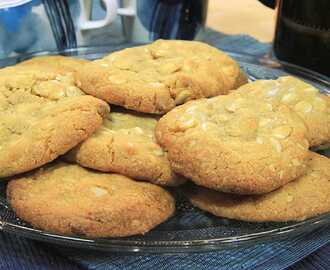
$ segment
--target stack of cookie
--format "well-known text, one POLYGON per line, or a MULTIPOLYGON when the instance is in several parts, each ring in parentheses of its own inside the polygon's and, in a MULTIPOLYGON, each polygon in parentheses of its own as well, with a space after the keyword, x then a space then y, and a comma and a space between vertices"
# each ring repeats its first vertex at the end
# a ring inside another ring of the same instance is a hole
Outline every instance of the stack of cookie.
POLYGON ((318 93, 317 89, 295 78, 283 77, 276 81, 259 81, 247 84, 247 79, 236 62, 224 53, 203 43, 188 41, 166 41, 160 40, 148 45, 122 50, 92 62, 61 56, 40 57, 0 70, 0 178, 10 180, 7 190, 8 200, 18 216, 38 228, 57 233, 93 237, 115 237, 145 233, 174 215, 176 202, 164 186, 179 186, 188 179, 195 183, 184 186, 184 191, 194 205, 219 216, 254 221, 279 221, 304 219, 330 210, 330 180, 328 159, 308 150, 313 146, 326 146, 330 140, 330 98, 318 93))
POLYGON ((292 77, 283 77, 276 80, 262 80, 247 84, 228 95, 193 101, 174 109, 163 117, 156 126, 156 134, 158 141, 168 152, 168 157, 174 171, 187 177, 198 185, 187 188, 186 193, 194 205, 218 216, 249 221, 278 221, 301 220, 330 211, 330 162, 328 158, 310 151, 310 147, 325 146, 330 142, 330 99, 308 84, 292 77))
POLYGON ((160 186, 177 186, 184 182, 183 178, 173 172, 166 153, 155 140, 154 130, 160 115, 189 100, 226 94, 246 82, 246 78, 235 61, 223 53, 205 44, 194 42, 170 41, 158 41, 149 45, 124 50, 92 62, 68 57, 52 56, 35 58, 0 71, 0 178, 9 179, 7 197, 17 216, 38 228, 57 233, 85 235, 89 237, 110 237, 142 234, 168 219, 175 212, 175 202, 170 193, 160 186))

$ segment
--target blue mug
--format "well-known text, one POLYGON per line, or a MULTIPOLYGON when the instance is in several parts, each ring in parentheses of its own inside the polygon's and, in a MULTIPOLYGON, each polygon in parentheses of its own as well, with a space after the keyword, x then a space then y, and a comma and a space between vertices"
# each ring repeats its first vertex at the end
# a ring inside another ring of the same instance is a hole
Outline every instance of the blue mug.
POLYGON ((129 0, 121 1, 121 7, 119 10, 119 14, 123 14, 121 9, 128 9, 132 10, 133 16, 129 16, 121 15, 125 34, 127 39, 134 42, 149 42, 158 39, 181 39, 186 40, 201 39, 206 20, 208 4, 208 0, 129 0))

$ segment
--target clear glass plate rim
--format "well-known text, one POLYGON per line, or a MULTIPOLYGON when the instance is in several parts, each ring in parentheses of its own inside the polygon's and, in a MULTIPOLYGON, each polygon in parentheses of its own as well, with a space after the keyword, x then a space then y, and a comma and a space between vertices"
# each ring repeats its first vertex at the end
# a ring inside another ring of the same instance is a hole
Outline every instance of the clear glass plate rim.
POLYGON ((23 235, 29 234, 30 237, 34 235, 37 239, 39 236, 48 237, 61 241, 65 241, 82 242, 92 244, 99 244, 103 243, 109 245, 113 245, 113 247, 120 246, 126 246, 131 248, 134 246, 138 248, 158 247, 161 246, 166 248, 173 247, 173 248, 187 246, 188 243, 191 246, 203 246, 239 242, 243 242, 255 240, 261 240, 274 237, 279 235, 284 236, 294 230, 295 234, 306 231, 311 231, 324 225, 330 225, 330 212, 322 215, 299 222, 298 223, 282 227, 257 233, 243 235, 210 239, 188 240, 184 240, 178 241, 174 240, 158 241, 151 241, 149 242, 123 239, 125 240, 106 238, 91 239, 79 237, 59 235, 40 230, 6 222, 0 221, 0 229, 6 232, 12 233, 13 232, 23 235))

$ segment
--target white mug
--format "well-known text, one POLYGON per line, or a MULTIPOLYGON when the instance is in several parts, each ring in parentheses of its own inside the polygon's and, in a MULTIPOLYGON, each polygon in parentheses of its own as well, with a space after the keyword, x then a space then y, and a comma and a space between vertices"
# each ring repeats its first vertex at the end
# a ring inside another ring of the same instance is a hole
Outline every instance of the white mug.
POLYGON ((0 58, 31 52, 43 50, 63 50, 80 46, 101 46, 119 44, 126 40, 138 43, 146 43, 160 38, 165 39, 198 39, 206 19, 207 0, 102 0, 99 6, 100 1, 90 0, 0 0, 0 58), (103 18, 95 20, 94 18, 99 18, 104 14, 103 18))
POLYGON ((104 19, 96 20, 91 20, 91 13, 93 2, 92 0, 79 0, 81 10, 79 20, 79 26, 80 30, 87 30, 94 29, 106 26, 111 24, 115 20, 117 15, 128 16, 134 16, 135 14, 134 5, 135 7, 135 1, 128 1, 128 7, 124 8, 119 8, 118 1, 116 0, 102 0, 103 5, 105 9, 106 15, 104 19))
POLYGON ((149 42, 159 38, 174 39, 200 39, 199 37, 205 24, 208 2, 207 0, 141 0, 101 0, 106 14, 104 18, 100 20, 91 20, 91 11, 93 0, 79 0, 81 9, 79 20, 79 28, 82 32, 94 29, 100 28, 111 25, 115 20, 117 16, 120 16, 124 35, 127 40, 132 42, 143 43, 149 42))

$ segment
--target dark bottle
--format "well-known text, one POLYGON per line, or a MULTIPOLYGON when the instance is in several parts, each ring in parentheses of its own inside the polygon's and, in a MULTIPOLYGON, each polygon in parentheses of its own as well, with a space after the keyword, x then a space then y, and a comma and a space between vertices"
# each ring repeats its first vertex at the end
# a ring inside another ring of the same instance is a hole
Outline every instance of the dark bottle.
POLYGON ((327 76, 330 76, 330 0, 279 0, 277 8, 277 19, 274 43, 274 53, 279 60, 291 63, 311 69, 327 76))

